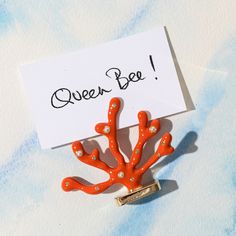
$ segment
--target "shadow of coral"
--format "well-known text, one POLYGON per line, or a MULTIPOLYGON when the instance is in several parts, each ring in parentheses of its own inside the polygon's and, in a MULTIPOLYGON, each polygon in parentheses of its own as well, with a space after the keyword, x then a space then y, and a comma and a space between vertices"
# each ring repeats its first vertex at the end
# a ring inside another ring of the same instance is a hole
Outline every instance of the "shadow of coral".
POLYGON ((173 154, 166 157, 161 161, 156 164, 152 169, 153 172, 155 172, 167 165, 173 162, 177 159, 185 154, 187 154, 195 152, 199 149, 198 148, 195 144, 196 141, 198 137, 197 133, 194 131, 189 131, 180 142, 176 148, 173 154))
POLYGON ((161 188, 162 189, 157 192, 156 192, 151 195, 141 199, 135 202, 129 204, 132 205, 137 205, 146 204, 157 199, 174 191, 178 189, 178 186, 176 181, 174 180, 161 179, 159 181, 161 188))

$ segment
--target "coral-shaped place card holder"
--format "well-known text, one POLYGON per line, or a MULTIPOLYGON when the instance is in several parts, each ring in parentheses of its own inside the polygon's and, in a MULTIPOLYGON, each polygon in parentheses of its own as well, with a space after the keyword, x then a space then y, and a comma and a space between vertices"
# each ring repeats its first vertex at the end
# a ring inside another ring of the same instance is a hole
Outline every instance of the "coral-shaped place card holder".
POLYGON ((148 117, 146 111, 141 111, 138 113, 139 127, 139 135, 137 143, 131 155, 129 162, 127 163, 119 149, 117 138, 117 115, 119 111, 121 102, 119 98, 112 98, 109 105, 108 116, 108 123, 100 123, 95 126, 96 132, 107 137, 109 144, 109 148, 113 156, 117 162, 117 166, 113 168, 109 166, 99 158, 99 149, 94 149, 90 154, 86 152, 81 142, 77 141, 72 144, 72 149, 76 157, 81 161, 87 164, 103 170, 111 177, 106 181, 101 183, 90 185, 84 185, 76 177, 67 177, 62 182, 62 187, 64 191, 80 190, 90 194, 97 194, 101 193, 114 184, 122 184, 130 191, 124 196, 116 198, 118 205, 123 205, 127 203, 130 203, 149 195, 161 189, 161 187, 157 181, 152 184, 147 186, 141 186, 142 175, 155 163, 163 156, 170 155, 175 150, 171 145, 172 136, 167 131, 163 136, 155 153, 151 156, 147 162, 140 167, 136 168, 140 161, 142 156, 143 148, 146 142, 155 135, 157 134, 160 129, 160 122, 158 119, 152 120, 148 125, 148 117))

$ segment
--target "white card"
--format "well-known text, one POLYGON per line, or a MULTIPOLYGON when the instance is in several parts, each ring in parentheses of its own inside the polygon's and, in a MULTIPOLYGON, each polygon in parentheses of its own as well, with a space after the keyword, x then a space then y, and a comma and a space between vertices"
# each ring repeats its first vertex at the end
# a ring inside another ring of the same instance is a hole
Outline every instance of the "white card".
POLYGON ((137 113, 141 110, 147 110, 152 114, 152 118, 156 118, 166 116, 186 110, 185 104, 165 32, 164 27, 159 27, 147 32, 110 42, 91 48, 86 49, 53 58, 47 59, 31 64, 22 66, 21 71, 35 121, 39 139, 42 148, 49 148, 65 144, 97 135, 94 129, 96 123, 107 121, 107 112, 109 101, 112 97, 119 97, 123 99, 124 103, 124 107, 120 116, 119 128, 127 127, 132 125, 137 124, 137 113))

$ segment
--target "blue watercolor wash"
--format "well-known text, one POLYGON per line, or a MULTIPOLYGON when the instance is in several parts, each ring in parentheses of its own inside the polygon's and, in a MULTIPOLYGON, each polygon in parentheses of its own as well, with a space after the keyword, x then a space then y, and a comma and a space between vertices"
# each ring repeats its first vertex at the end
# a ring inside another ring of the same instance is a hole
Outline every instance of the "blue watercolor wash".
POLYGON ((19 207, 19 205, 22 205, 29 196, 32 200, 38 201, 42 193, 44 186, 40 185, 40 183, 32 183, 32 182, 27 175, 26 177, 24 172, 25 168, 29 166, 31 162, 29 160, 30 154, 34 153, 35 151, 39 149, 39 144, 36 132, 33 132, 14 152, 10 158, 8 162, 0 167, 0 199, 1 197, 0 206, 0 210, 1 208, 0 214, 6 216, 10 210, 15 207, 19 207), (34 186, 37 185, 37 187, 34 186))
POLYGON ((35 1, 30 1, 26 4, 22 4, 22 1, 15 0, 13 3, 12 1, 0 3, 0 34, 7 32, 17 24, 27 32, 34 28, 36 32, 40 32, 38 26, 33 17, 35 15, 40 17, 39 21, 45 21, 45 17, 50 16, 48 23, 48 27, 50 31, 54 35, 57 40, 61 42, 62 47, 69 49, 73 49, 78 47, 79 43, 77 38, 68 31, 68 27, 65 21, 65 17, 61 14, 66 6, 66 2, 63 0, 51 2, 39 0, 36 5, 35 1))
POLYGON ((8 4, 8 8, 11 13, 12 17, 14 17, 14 21, 20 25, 22 27, 26 28, 26 29, 31 26, 31 21, 30 17, 27 13, 26 9, 26 4, 22 4, 22 2, 15 2, 11 4, 8 4))
POLYGON ((0 35, 8 30, 13 23, 13 19, 9 11, 5 5, 6 4, 0 3, 0 35))
POLYGON ((144 20, 147 15, 148 15, 149 11, 155 2, 154 0, 148 0, 144 6, 138 9, 137 8, 136 14, 133 15, 125 25, 117 34, 115 37, 117 39, 127 36, 130 34, 130 31, 134 30, 135 27, 143 20, 144 20))
MULTIPOLYGON (((41 13, 43 11, 47 12, 47 15, 50 14, 49 28, 52 33, 53 33, 55 38, 61 43, 62 48, 69 50, 77 49, 79 47, 80 43, 77 37, 70 31, 66 21, 66 17, 63 13, 65 8, 66 8, 68 3, 64 0, 54 1, 53 4, 40 0, 40 4, 41 10, 40 8, 41 13)), ((44 16, 42 13, 42 17, 44 16)), ((34 7, 33 4, 32 7, 34 7)))
POLYGON ((225 236, 235 236, 236 228, 235 229, 236 223, 236 215, 234 215, 233 220, 233 224, 231 228, 226 228, 225 231, 225 236))
POLYGON ((7 182, 9 177, 17 171, 19 171, 18 169, 26 166, 26 156, 27 156, 32 152, 38 148, 39 148, 39 144, 36 132, 34 132, 28 137, 30 138, 25 139, 23 143, 15 150, 11 157, 9 162, 7 162, 7 164, 0 166, 0 185, 7 182))

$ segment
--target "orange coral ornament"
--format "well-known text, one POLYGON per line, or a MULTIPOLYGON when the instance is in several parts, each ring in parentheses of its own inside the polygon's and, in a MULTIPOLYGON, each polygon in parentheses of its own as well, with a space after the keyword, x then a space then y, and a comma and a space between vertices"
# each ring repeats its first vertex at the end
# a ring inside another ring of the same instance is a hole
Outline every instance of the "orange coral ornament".
MULTIPOLYGON (((119 202, 120 205, 130 202, 142 197, 139 190, 142 189, 141 180, 144 173, 156 162, 163 156, 171 154, 174 150, 174 149, 171 145, 172 136, 168 132, 164 134, 156 151, 144 165, 139 168, 135 167, 139 164, 142 154, 144 144, 160 130, 160 123, 158 119, 152 120, 149 126, 147 114, 144 110, 138 113, 139 127, 139 136, 138 141, 133 151, 129 162, 127 164, 119 149, 116 134, 117 129, 116 122, 116 118, 120 108, 120 98, 112 98, 109 105, 108 118, 108 123, 100 123, 96 125, 95 129, 97 133, 104 135, 108 138, 110 150, 117 162, 117 166, 114 168, 110 167, 99 158, 99 153, 98 149, 94 149, 90 155, 85 151, 81 142, 77 141, 72 144, 72 149, 77 158, 81 161, 87 164, 103 170, 109 174, 110 178, 104 182, 92 185, 85 185, 79 182, 79 180, 73 177, 67 177, 62 182, 62 187, 64 191, 79 190, 83 191, 89 194, 98 194, 104 191, 112 185, 115 184, 121 184, 127 187, 129 191, 128 198, 123 202, 119 202)), ((161 187, 156 185, 155 191, 156 190, 161 187)), ((147 194, 143 195, 149 195, 145 187, 144 188, 147 194)), ((153 185, 151 187, 153 191, 153 185)))

